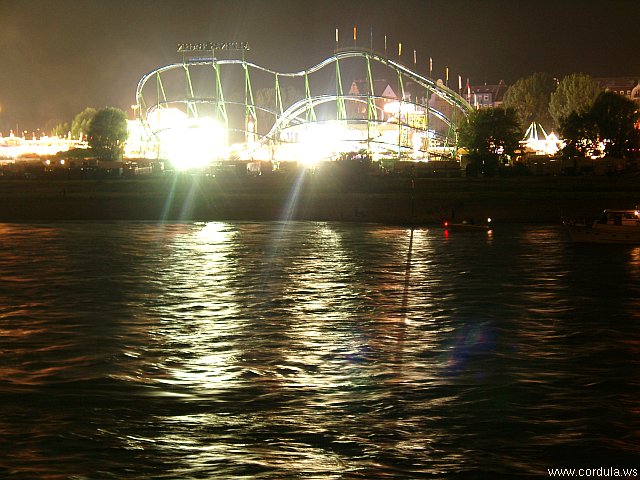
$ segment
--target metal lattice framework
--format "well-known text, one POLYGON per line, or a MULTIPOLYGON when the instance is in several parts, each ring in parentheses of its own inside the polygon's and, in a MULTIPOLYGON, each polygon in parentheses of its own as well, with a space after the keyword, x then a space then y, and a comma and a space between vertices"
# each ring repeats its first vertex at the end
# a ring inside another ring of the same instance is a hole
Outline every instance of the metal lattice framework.
POLYGON ((455 155, 458 125, 472 107, 457 93, 438 82, 414 72, 405 66, 374 51, 354 48, 340 51, 309 69, 290 73, 277 72, 241 59, 216 59, 214 53, 208 59, 192 59, 158 68, 143 77, 138 84, 136 95, 140 120, 150 138, 161 143, 163 134, 172 126, 153 121, 167 110, 180 111, 183 118, 196 120, 209 117, 222 127, 225 156, 254 156, 259 151, 267 151, 272 158, 280 152, 290 150, 296 155, 302 154, 291 147, 307 143, 331 143, 331 148, 323 148, 326 159, 347 152, 366 152, 395 158, 410 157, 420 159, 455 155))

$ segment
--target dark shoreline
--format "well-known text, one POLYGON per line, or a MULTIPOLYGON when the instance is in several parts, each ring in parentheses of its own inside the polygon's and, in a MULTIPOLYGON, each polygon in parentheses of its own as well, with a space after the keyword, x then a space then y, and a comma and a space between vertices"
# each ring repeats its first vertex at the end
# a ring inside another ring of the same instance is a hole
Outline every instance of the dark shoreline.
POLYGON ((162 221, 271 220, 302 220, 368 222, 403 225, 435 225, 454 215, 459 220, 474 218, 479 221, 491 216, 495 223, 558 223, 562 216, 594 215, 606 208, 632 208, 640 202, 639 178, 631 177, 562 177, 474 178, 419 178, 414 180, 404 177, 321 178, 316 176, 231 177, 227 178, 182 175, 155 177, 123 178, 96 180, 24 179, 0 179, 0 222, 106 221, 119 220, 162 221))

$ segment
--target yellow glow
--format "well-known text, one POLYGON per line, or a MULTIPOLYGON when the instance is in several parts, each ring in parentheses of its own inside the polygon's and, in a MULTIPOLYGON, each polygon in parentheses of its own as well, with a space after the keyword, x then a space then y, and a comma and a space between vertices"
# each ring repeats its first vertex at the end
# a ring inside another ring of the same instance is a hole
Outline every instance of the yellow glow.
POLYGON ((538 154, 553 155, 560 149, 562 142, 553 131, 548 136, 542 127, 532 123, 527 131, 525 140, 523 142, 526 147, 534 151, 538 154))
POLYGON ((346 145, 351 137, 355 138, 356 133, 345 127, 342 123, 334 122, 306 124, 298 128, 292 129, 291 133, 295 134, 295 141, 279 147, 276 156, 277 160, 290 161, 297 161, 307 166, 314 165, 324 160, 330 160, 335 158, 340 154, 343 149, 348 149, 346 145))
POLYGON ((194 118, 188 118, 184 112, 173 108, 157 109, 155 115, 149 117, 151 128, 157 132, 160 144, 160 156, 169 160, 176 169, 185 170, 205 167, 213 161, 224 156, 224 149, 226 141, 226 133, 223 127, 208 117, 194 118))
POLYGON ((416 158, 421 156, 421 150, 423 142, 423 136, 421 133, 417 132, 414 131, 411 135, 412 141, 413 153, 413 157, 416 158))
POLYGON ((19 159, 24 156, 38 156, 53 155, 59 152, 66 151, 72 148, 86 148, 86 143, 79 142, 75 140, 55 137, 42 136, 38 139, 26 139, 16 136, 12 130, 8 137, 3 137, 0 133, 0 158, 13 159, 19 159))
POLYGON ((416 113, 417 111, 414 104, 405 102, 392 101, 385 103, 384 110, 385 112, 391 114, 398 114, 398 112, 405 114, 412 113, 416 113))

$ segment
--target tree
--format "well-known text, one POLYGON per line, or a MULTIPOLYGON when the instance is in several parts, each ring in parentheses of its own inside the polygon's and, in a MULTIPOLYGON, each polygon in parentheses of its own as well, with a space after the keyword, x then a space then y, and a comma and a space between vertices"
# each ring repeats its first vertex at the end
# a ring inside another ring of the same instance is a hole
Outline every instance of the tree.
POLYGON ((519 124, 515 110, 498 107, 499 108, 484 108, 472 111, 460 127, 459 136, 460 145, 469 151, 471 169, 486 175, 494 175, 501 159, 513 155, 523 135, 523 131, 519 124))
POLYGON ((255 103, 257 116, 258 133, 265 136, 273 125, 275 120, 275 116, 268 112, 275 112, 276 115, 280 114, 279 108, 285 110, 295 102, 303 98, 303 94, 296 88, 292 86, 280 86, 280 99, 276 99, 276 88, 261 88, 256 91, 255 103), (278 105, 281 99, 282 105, 278 105))
POLYGON ((604 143, 604 153, 615 158, 628 158, 640 149, 640 133, 636 128, 636 124, 640 119, 637 105, 630 99, 611 91, 606 91, 599 94, 588 112, 581 114, 574 112, 564 119, 560 129, 566 142, 562 154, 567 157, 592 155, 597 150, 600 143, 604 143))
POLYGON ((562 155, 566 158, 572 158, 578 156, 584 157, 590 155, 597 149, 598 143, 598 134, 597 127, 592 117, 589 112, 581 114, 572 111, 568 116, 563 119, 559 128, 564 140, 564 146, 562 150, 562 155))
POLYGON ((585 114, 591 107, 593 103, 601 91, 600 87, 591 76, 581 73, 569 75, 563 78, 560 82, 556 90, 551 94, 549 106, 550 113, 556 125, 561 125, 563 121, 574 111, 579 115, 585 114))
POLYGON ((539 123, 548 130, 551 129, 553 121, 549 111, 549 106, 551 94, 555 91, 557 84, 556 80, 550 75, 546 73, 539 72, 527 77, 519 80, 508 89, 504 97, 504 104, 505 108, 513 108, 517 114, 522 128, 525 129, 533 122, 539 123))
POLYGON ((55 126, 52 130, 51 135, 54 137, 65 137, 69 134, 70 128, 68 122, 63 122, 65 123, 60 123, 55 126))
POLYGON ((125 112, 116 108, 111 107, 107 107, 97 111, 90 124, 88 134, 88 141, 91 148, 100 159, 115 161, 121 160, 125 141, 128 135, 127 128, 127 118, 125 112))
POLYGON ((605 154, 618 158, 625 158, 638 149, 639 143, 639 133, 635 126, 640 119, 637 104, 628 98, 611 91, 604 91, 597 97, 590 111, 591 116, 597 127, 599 137, 605 146, 605 154))
POLYGON ((71 135, 73 139, 87 138, 88 133, 90 124, 95 115, 97 111, 95 108, 88 107, 81 112, 76 115, 73 120, 71 126, 71 135))

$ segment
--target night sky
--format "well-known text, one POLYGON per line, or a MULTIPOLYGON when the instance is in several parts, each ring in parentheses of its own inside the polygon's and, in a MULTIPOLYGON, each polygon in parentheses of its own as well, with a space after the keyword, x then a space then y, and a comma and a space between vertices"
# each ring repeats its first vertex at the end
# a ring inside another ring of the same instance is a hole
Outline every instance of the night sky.
POLYGON ((596 76, 640 76, 640 2, 636 0, 438 0, 224 0, 0 0, 0 131, 7 136, 9 129, 48 130, 61 121, 71 121, 74 115, 87 107, 115 106, 129 112, 139 78, 155 68, 179 60, 175 49, 178 42, 249 41, 248 60, 281 71, 301 70, 331 55, 335 46, 335 29, 340 28, 341 43, 352 44, 353 26, 358 26, 358 43, 368 47, 372 31, 374 47, 383 51, 385 33, 390 44, 403 43, 404 63, 413 64, 413 48, 418 52, 418 67, 427 65, 430 56, 434 61, 434 76, 444 77, 445 64, 450 67, 450 78, 469 78, 472 84, 511 82, 537 71, 545 71, 557 77, 580 71, 596 76))

